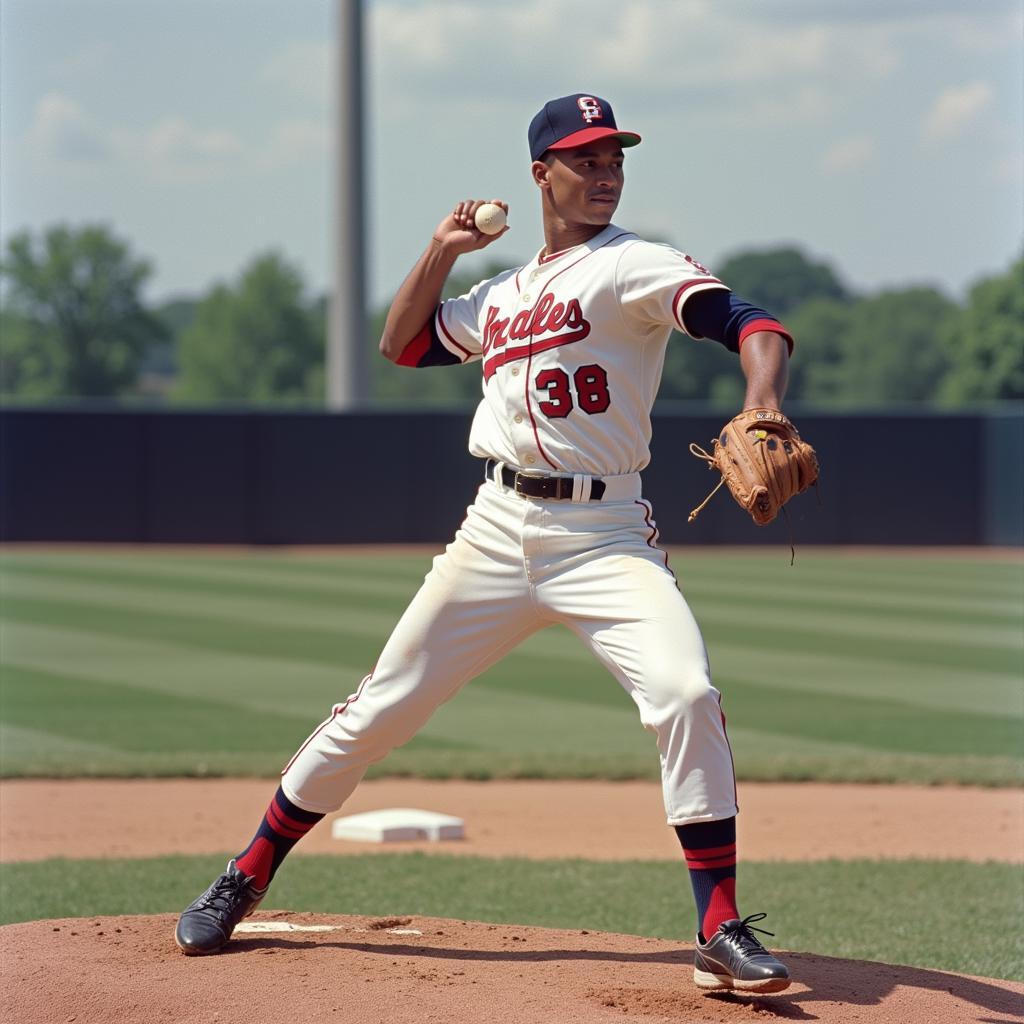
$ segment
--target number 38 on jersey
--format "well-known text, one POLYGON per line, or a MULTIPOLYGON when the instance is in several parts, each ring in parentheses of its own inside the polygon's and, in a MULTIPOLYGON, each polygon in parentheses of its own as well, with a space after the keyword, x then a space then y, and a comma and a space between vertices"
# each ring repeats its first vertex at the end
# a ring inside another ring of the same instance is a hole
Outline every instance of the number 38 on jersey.
POLYGON ((611 403, 607 373, 599 364, 588 364, 578 368, 571 377, 565 370, 558 368, 544 370, 536 375, 535 384, 538 392, 546 393, 546 398, 538 403, 539 410, 550 418, 561 418, 567 416, 575 406, 591 415, 605 412, 611 403))

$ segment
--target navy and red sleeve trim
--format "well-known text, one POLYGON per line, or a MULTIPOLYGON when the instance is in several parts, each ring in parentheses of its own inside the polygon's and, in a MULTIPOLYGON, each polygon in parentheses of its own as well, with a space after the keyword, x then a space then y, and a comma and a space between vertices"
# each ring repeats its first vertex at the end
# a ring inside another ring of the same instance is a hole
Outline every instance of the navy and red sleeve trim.
POLYGON ((436 366, 459 364, 463 361, 447 347, 442 342, 438 334, 436 324, 436 317, 433 313, 418 333, 406 346, 396 361, 398 365, 418 368, 436 366))
POLYGON ((752 334, 762 331, 774 332, 786 339, 791 354, 794 345, 792 336, 778 320, 765 310, 721 289, 700 292, 690 297, 682 311, 685 329, 690 336, 698 339, 707 338, 718 342, 732 351, 739 352, 744 340, 752 334))

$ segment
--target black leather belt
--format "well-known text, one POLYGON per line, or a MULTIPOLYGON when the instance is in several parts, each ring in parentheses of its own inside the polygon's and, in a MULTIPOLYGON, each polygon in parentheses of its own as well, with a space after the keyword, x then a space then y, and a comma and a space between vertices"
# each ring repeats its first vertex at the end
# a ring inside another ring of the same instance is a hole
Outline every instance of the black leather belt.
MULTIPOLYGON (((559 500, 571 500, 573 495, 574 481, 572 476, 544 476, 515 470, 504 464, 501 467, 501 482, 503 486, 521 495, 535 498, 559 500)), ((592 476, 589 501, 600 501, 606 489, 604 480, 592 476)), ((488 459, 485 464, 485 477, 494 481, 497 462, 492 459, 488 459)))

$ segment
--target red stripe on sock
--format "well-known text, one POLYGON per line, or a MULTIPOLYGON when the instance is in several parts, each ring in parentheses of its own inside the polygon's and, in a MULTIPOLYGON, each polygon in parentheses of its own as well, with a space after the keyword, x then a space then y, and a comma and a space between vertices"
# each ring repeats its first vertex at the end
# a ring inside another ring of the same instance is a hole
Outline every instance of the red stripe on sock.
POLYGON ((280 821, 283 826, 293 830, 299 831, 303 835, 311 829, 317 822, 304 822, 294 818, 285 813, 278 802, 276 796, 271 803, 270 807, 275 813, 276 819, 280 821))
POLYGON ((266 819, 272 830, 285 838, 296 839, 302 838, 309 829, 298 830, 287 827, 280 819, 280 813, 273 802, 267 809, 266 819))
POLYGON ((687 858, 687 867, 691 870, 710 870, 720 868, 736 866, 737 858, 734 853, 733 855, 727 855, 717 858, 700 859, 700 860, 687 858))
POLYGON ((720 856, 729 855, 736 855, 737 846, 734 841, 733 843, 717 847, 699 848, 695 849, 691 848, 684 848, 684 853, 688 861, 692 858, 701 859, 714 859, 720 856))

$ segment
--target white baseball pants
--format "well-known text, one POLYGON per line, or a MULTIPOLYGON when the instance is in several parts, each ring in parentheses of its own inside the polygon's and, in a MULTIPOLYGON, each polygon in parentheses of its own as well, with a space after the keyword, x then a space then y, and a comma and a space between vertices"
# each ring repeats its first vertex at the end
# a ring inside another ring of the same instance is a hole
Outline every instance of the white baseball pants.
POLYGON ((650 504, 640 499, 637 476, 618 479, 638 496, 602 502, 543 501, 523 497, 491 481, 484 482, 453 542, 434 560, 432 568, 388 640, 373 671, 304 743, 282 774, 282 789, 299 808, 327 814, 339 808, 354 790, 369 766, 412 738, 441 704, 537 630, 559 622, 573 631, 626 690, 639 709, 642 724, 656 735, 668 824, 676 825, 727 818, 737 813, 734 773, 718 692, 711 684, 707 655, 699 629, 656 542, 650 504))

